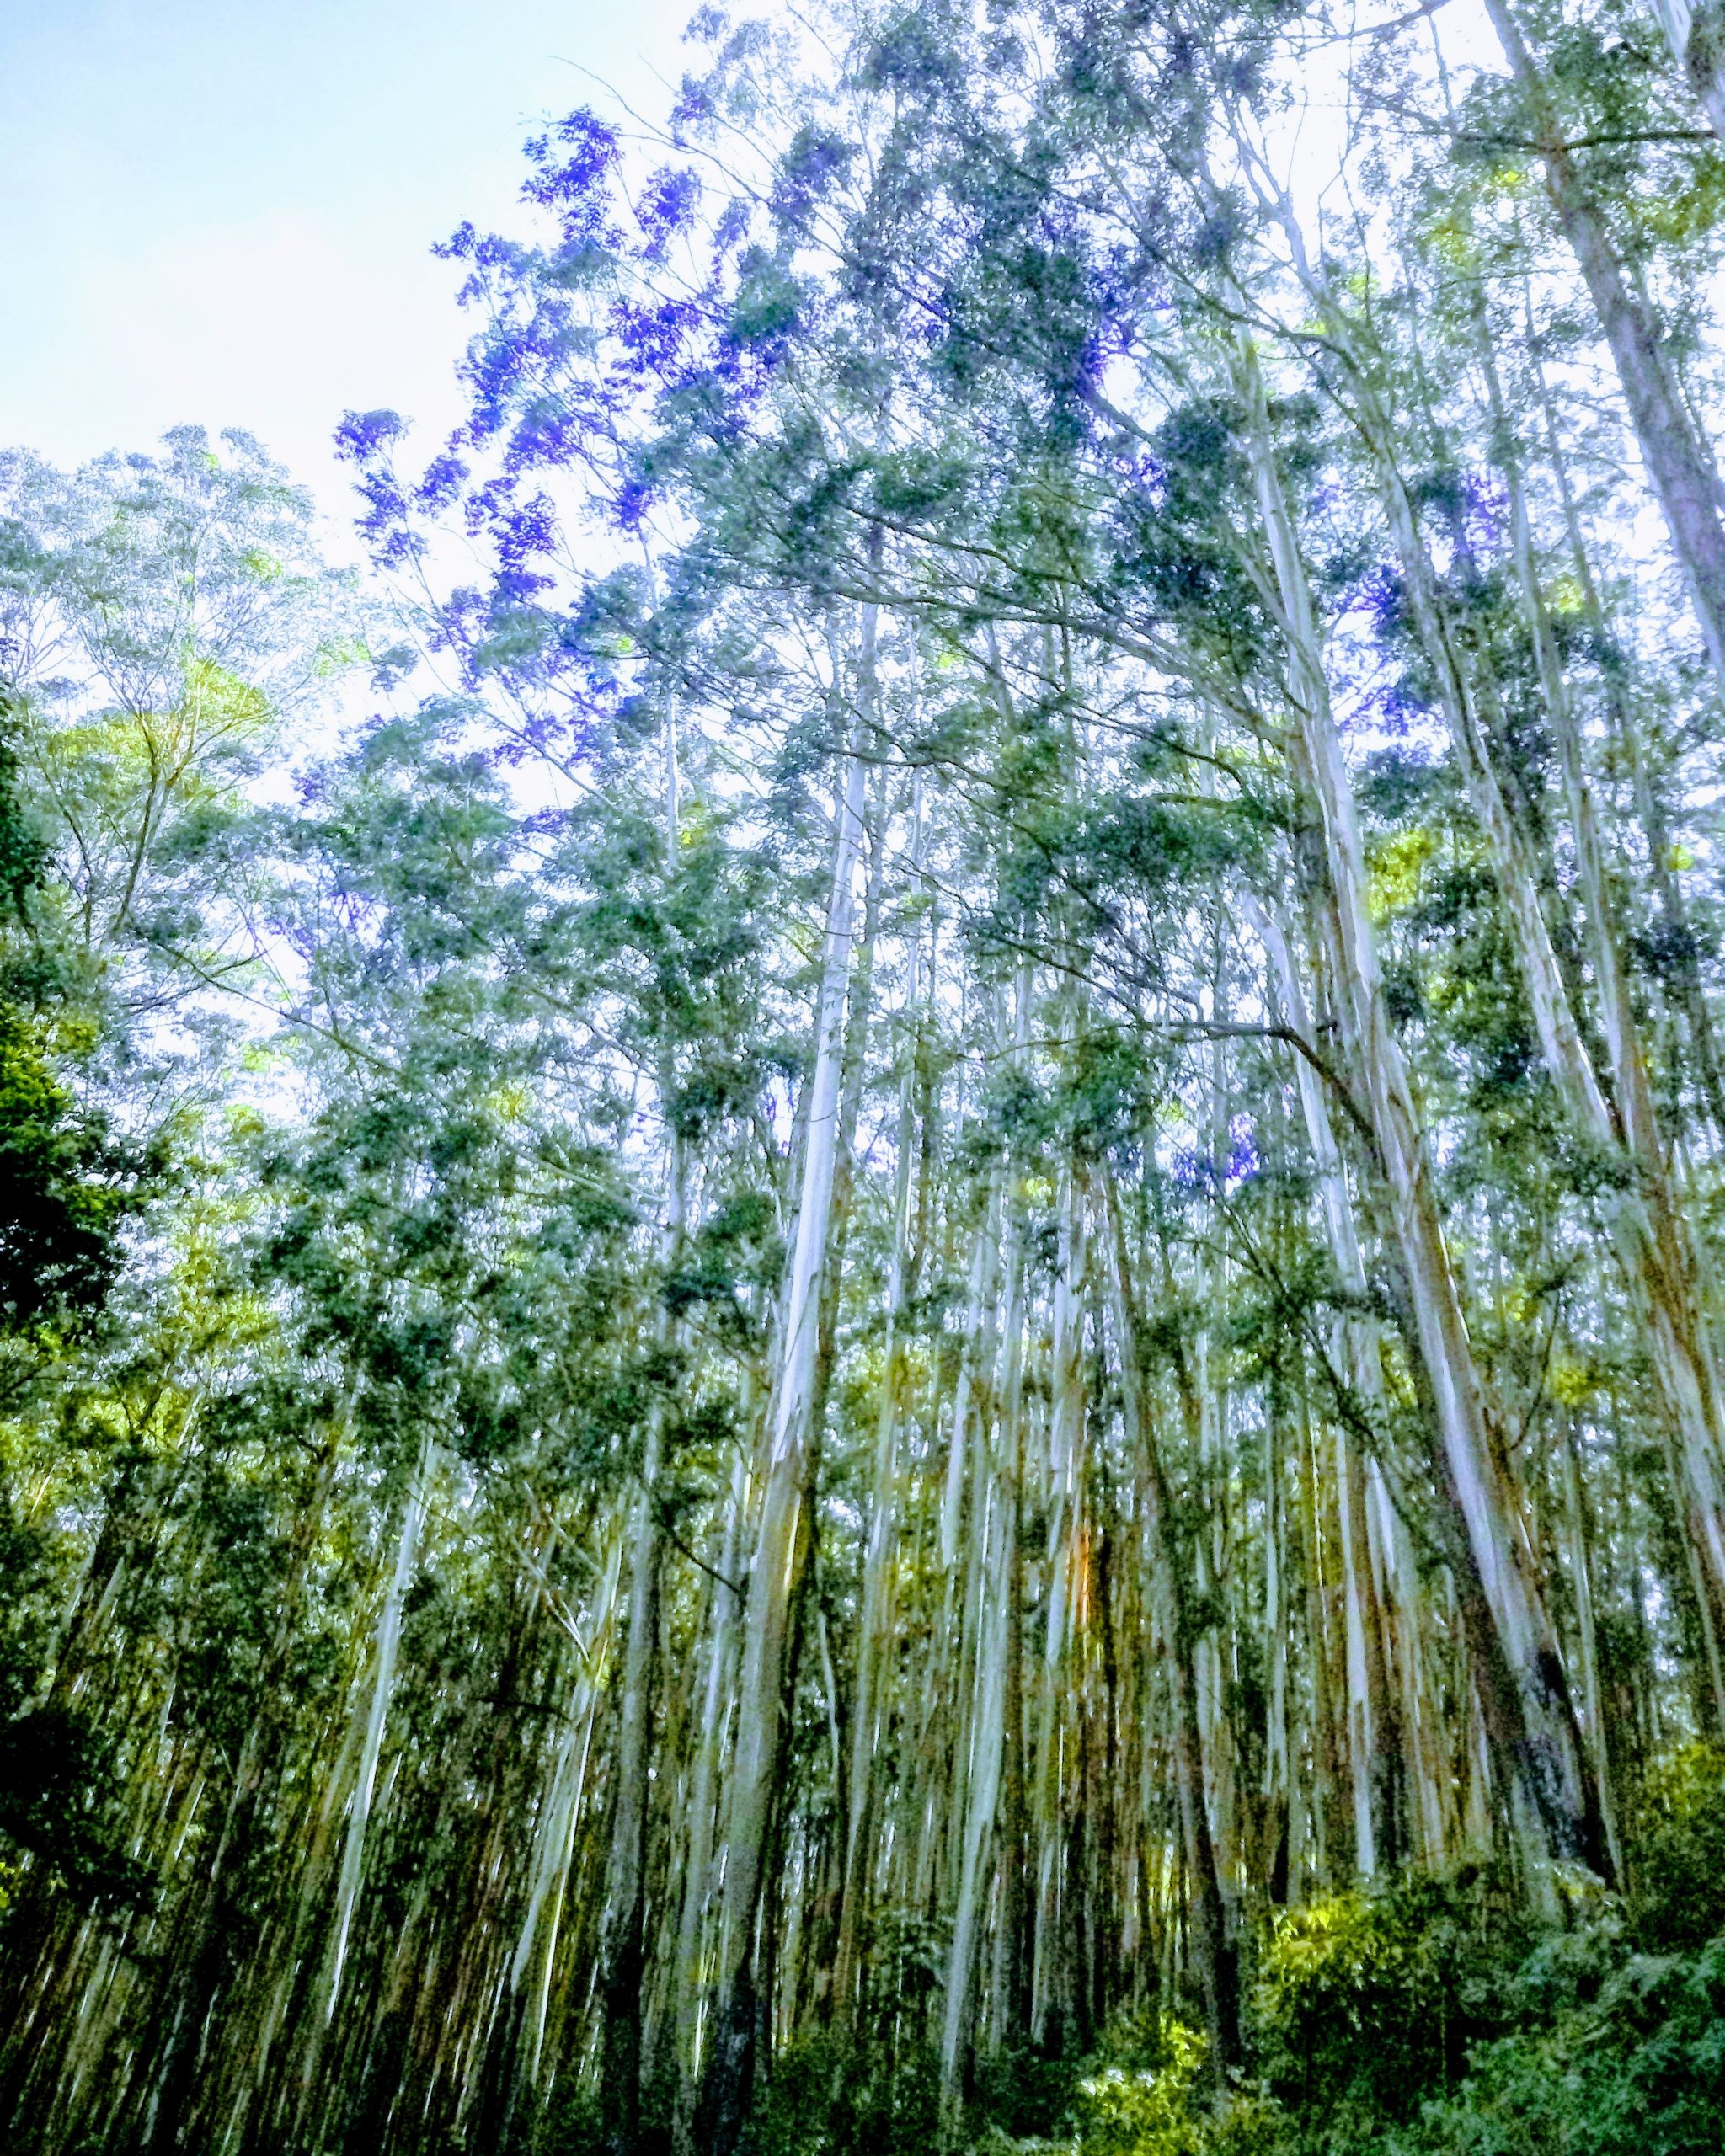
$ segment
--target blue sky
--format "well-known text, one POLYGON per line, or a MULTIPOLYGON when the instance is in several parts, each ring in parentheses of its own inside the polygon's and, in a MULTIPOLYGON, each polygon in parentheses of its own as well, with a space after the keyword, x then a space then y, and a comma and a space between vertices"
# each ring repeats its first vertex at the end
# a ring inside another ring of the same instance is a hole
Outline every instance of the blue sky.
POLYGON ((421 446, 457 414, 451 368, 463 337, 450 266, 431 259, 429 247, 466 216, 482 225, 512 220, 521 137, 539 117, 600 99, 599 76, 642 111, 658 114, 684 62, 679 34, 690 0, 0 0, 0 444, 25 443, 63 462, 113 447, 145 447, 174 423, 248 426, 344 519, 347 494, 327 443, 342 408, 388 404, 417 417, 421 446))

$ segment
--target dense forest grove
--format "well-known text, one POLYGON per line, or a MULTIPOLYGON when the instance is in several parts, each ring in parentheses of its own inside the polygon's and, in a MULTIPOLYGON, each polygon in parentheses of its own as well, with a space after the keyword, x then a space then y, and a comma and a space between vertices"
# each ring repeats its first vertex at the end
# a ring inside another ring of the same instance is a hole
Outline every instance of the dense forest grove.
POLYGON ((446 239, 464 421, 444 442, 381 410, 340 424, 368 568, 332 568, 309 498, 249 435, 186 428, 68 472, 21 447, 0 456, 0 2137, 17 2156, 1714 2156, 1725 2142, 1725 16, 1712 0, 836 0, 832 12, 693 20, 661 112, 579 109, 529 141, 514 228, 446 239))

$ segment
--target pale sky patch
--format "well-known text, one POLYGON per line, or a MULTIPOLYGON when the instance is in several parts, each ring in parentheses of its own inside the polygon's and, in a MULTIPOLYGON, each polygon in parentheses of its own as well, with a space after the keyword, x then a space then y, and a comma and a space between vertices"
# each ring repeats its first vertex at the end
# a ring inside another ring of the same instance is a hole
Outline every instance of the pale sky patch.
POLYGON ((547 116, 606 99, 597 75, 655 117, 686 62, 679 32, 693 0, 644 0, 632 9, 566 0, 291 0, 273 8, 230 0, 0 0, 0 439, 71 464, 110 448, 146 449, 177 423, 249 429, 315 493, 327 513, 345 526, 350 495, 328 440, 344 408, 391 405, 416 419, 414 451, 427 454, 460 411, 453 368, 467 333, 454 300, 457 271, 429 251, 464 218, 483 227, 518 225, 521 139, 547 116))

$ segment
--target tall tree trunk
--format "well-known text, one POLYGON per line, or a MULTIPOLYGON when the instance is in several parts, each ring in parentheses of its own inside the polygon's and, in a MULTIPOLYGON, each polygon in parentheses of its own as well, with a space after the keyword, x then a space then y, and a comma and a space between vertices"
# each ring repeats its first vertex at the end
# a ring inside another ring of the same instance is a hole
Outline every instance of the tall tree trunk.
MULTIPOLYGON (((1010 1726, 1022 1721, 1022 1675, 1017 1657, 1021 1636, 1013 1602, 1022 1590, 1018 1555, 1025 1290, 1024 1223, 1011 1163, 994 1178, 999 1192, 990 1208, 1005 1245, 1001 1342, 1004 1364, 999 1386, 980 1384, 974 1428, 972 1537, 979 1538, 971 1710, 963 1723, 966 1757, 958 1889, 948 1965, 942 2036, 943 2090, 948 2124, 956 2126, 962 2073, 969 2052, 978 1947, 1004 1786, 1017 1808, 1001 1860, 1010 1870, 1020 1860, 1023 1834, 1022 1742, 1010 1726)), ((1001 1027, 1001 1043, 1013 1064, 1022 1065, 1028 1041, 1031 994, 1030 969, 1020 965, 1012 1034, 1001 1027)), ((1001 1951, 1015 1968, 1017 1942, 1009 1940, 1001 1951)), ((1003 1903, 1021 1890, 1003 1878, 1003 1903)), ((1022 1907, 1011 1920, 1022 1931, 1022 1907)))
POLYGON ((1705 1589, 1701 1611, 1716 1671, 1725 1616, 1725 1396, 1697 1290, 1698 1259, 1669 1182, 1669 1164, 1609 900, 1602 851, 1576 722, 1533 558, 1519 467, 1510 444, 1489 344, 1482 338, 1482 356, 1494 406, 1498 460, 1509 490, 1513 554, 1563 783, 1612 1083, 1610 1099, 1595 1069, 1554 947, 1525 835, 1503 797, 1466 654, 1454 632, 1397 464, 1386 419, 1374 408, 1369 418, 1399 552, 1476 815, 1484 832, 1545 1059, 1581 1141, 1605 1155, 1627 1155, 1626 1170, 1601 1198, 1683 1463, 1679 1498, 1699 1556, 1705 1589))
MULTIPOLYGON (((913 934, 908 951, 905 1012, 908 1030, 900 1079, 892 1231, 880 1395, 878 1406, 861 1612, 850 1721, 851 1738, 839 1920, 833 1975, 834 2004, 841 2019, 853 2020, 858 2004, 858 1945, 868 1897, 865 1884, 866 1853, 875 1808, 883 1733, 881 1666, 890 1649, 891 1580, 897 1538, 897 1438, 904 1375, 901 1330, 906 1302, 916 1291, 915 1255, 911 1247, 912 1186, 916 1158, 917 1037, 921 1024, 920 939, 913 934)), ((924 833, 920 774, 912 811, 911 873, 920 875, 924 833)))
MULTIPOLYGON (((697 2143, 713 2156, 733 2156, 744 2129, 751 2094, 757 2007, 751 1965, 767 1842, 783 1752, 783 1685, 787 1646, 814 1439, 812 1417, 816 1377, 820 1295, 836 1161, 844 1024, 851 972, 857 867, 863 841, 865 772, 859 720, 850 749, 841 760, 840 800, 794 1241, 788 1257, 777 1374, 758 1526, 750 1568, 726 1836, 725 1933, 717 1988, 721 2004, 697 2114, 697 2143)), ((876 618, 873 606, 864 609, 860 674, 864 706, 872 701, 876 618)))
MULTIPOLYGON (((633 2156, 639 2139, 643 2043, 647 1842, 658 1646, 661 1546, 660 1482, 666 1404, 661 1392, 649 1404, 630 1532, 628 1609, 618 1706, 611 1823, 601 1934, 602 1977, 601 2073, 605 2137, 611 2156, 633 2156)), ((665 1131, 666 1195, 660 1241, 661 1268, 668 1277, 679 1260, 686 1230, 688 1163, 676 1120, 675 1044, 665 1040, 661 1044, 658 1095, 665 1131)), ((682 813, 675 703, 665 710, 662 728, 664 881, 668 889, 677 874, 682 813)), ((663 1355, 676 1346, 676 1322, 661 1293, 654 1324, 655 1345, 663 1355)))
MULTIPOLYGON (((1725 1086, 1716 1033, 1701 976, 1696 940, 1671 864, 1672 844, 1668 818, 1650 767, 1646 740, 1630 696, 1626 654, 1609 623, 1587 546, 1558 425, 1556 405, 1542 366, 1534 360, 1548 460, 1562 504, 1570 565, 1581 597, 1583 617, 1595 647, 1601 685, 1616 747, 1629 767, 1636 813, 1647 848, 1647 870, 1671 953, 1670 976, 1688 1030, 1696 1077, 1717 1134, 1725 1137, 1725 1086)), ((1531 297, 1526 300, 1529 344, 1534 343, 1531 297)))
POLYGON ((1487 11, 1519 91, 1539 151, 1554 212, 1588 287, 1615 364, 1642 457, 1661 507, 1716 675, 1725 684, 1725 535, 1718 472, 1712 451, 1692 419, 1675 376, 1665 338, 1611 237, 1602 209, 1576 163, 1546 84, 1509 0, 1487 0, 1487 11))
MULTIPOLYGON (((1349 1765, 1353 1797, 1356 1869, 1368 1877, 1397 1861, 1406 1842, 1396 1795, 1396 1754, 1384 1645, 1385 1631, 1373 1561, 1365 1474, 1358 1447, 1340 1422, 1335 1431, 1336 1475, 1343 1573, 1349 1765)), ((1322 1078, 1306 1058, 1295 1057, 1295 1076, 1307 1140, 1312 1155, 1332 1259, 1343 1287, 1364 1308, 1370 1290, 1343 1164, 1322 1078)), ((1270 955, 1278 1000, 1289 1023, 1304 1040, 1318 1038, 1283 924, 1247 894, 1246 906, 1270 955)), ((1370 1414, 1381 1414, 1384 1403, 1382 1371, 1377 1342, 1362 1320, 1353 1317, 1337 1325, 1337 1360, 1370 1414)))
POLYGON ((1247 414, 1247 446, 1290 658, 1290 688, 1301 779, 1318 804, 1328 883, 1338 937, 1345 1038, 1365 1094, 1360 1111, 1371 1129, 1442 1444, 1448 1492, 1489 1616, 1495 1646, 1512 1678, 1516 1723, 1507 1733, 1521 1785, 1551 1856, 1605 1865, 1596 1808, 1554 1632, 1514 1503, 1496 1457, 1485 1390, 1472 1350, 1407 1075, 1384 996, 1349 776, 1329 700, 1313 606, 1271 444, 1257 356, 1242 343, 1238 381, 1247 414))
POLYGON ((160 2045, 149 2070, 137 2077, 142 2105, 124 2146, 154 2156, 199 2146, 203 2137, 197 2079, 215 2014, 239 1956, 248 1870, 265 1829, 267 1806, 280 1777, 291 1705, 286 1678, 296 1641, 312 1555, 321 1530, 338 1466, 339 1428, 332 1423, 311 1469, 310 1486, 297 1510, 291 1540, 284 1593, 272 1652, 260 1677, 255 1713, 243 1742, 206 1876, 198 1882, 184 1928, 179 1927, 163 1969, 163 1993, 157 2019, 160 2045))
POLYGON ((1690 0, 1655 0, 1655 9, 1687 87, 1701 106, 1719 141, 1725 142, 1725 10, 1717 0, 1701 0, 1694 6, 1690 0))
POLYGON ((1236 1949, 1228 1928, 1220 1868, 1211 1832, 1205 1785, 1189 1588, 1184 1561, 1175 1544, 1172 1504, 1147 1394, 1146 1356, 1124 1220, 1111 1177, 1103 1184, 1103 1202, 1112 1253, 1114 1313, 1119 1346, 1122 1391, 1129 1433, 1140 1470, 1173 1711, 1172 1746, 1189 1887, 1191 1949, 1202 1993, 1214 2070, 1220 2077, 1237 2063, 1241 2056, 1240 1984, 1236 1949))
POLYGON ((660 1593, 659 1477, 661 1465, 663 1408, 656 1401, 649 1412, 630 1533, 629 1584, 613 1763, 614 1791, 601 1942, 602 2004, 601 2084, 606 2141, 612 2156, 633 2156, 640 2132, 645 1873, 660 1593))
POLYGON ((371 1692, 337 1886, 323 2020, 333 2020, 339 1998, 351 1925, 360 1886, 366 1841, 385 1724, 393 1688, 403 1604, 416 1567, 435 1453, 435 1441, 428 1432, 409 1480, 391 1578, 379 1614, 373 1651, 371 1692))
POLYGON ((1060 1762, 1062 1710, 1070 1695, 1065 1676, 1084 1535, 1084 1465, 1087 1417, 1084 1332, 1088 1256, 1084 1182, 1074 1161, 1062 1162, 1052 1333, 1053 1397, 1049 1428, 1047 1602, 1034 1773, 1034 1822, 1038 1850, 1031 1967, 1033 2031, 1044 2041, 1053 1988, 1050 1960, 1055 1926, 1060 1854, 1063 1838, 1060 1762))
POLYGON ((679 2156, 695 2156, 694 2131, 701 1995, 701 1949, 711 1892, 715 1817, 718 1801, 724 1726, 731 1681, 740 1595, 734 1582, 750 1493, 746 1457, 735 1460, 727 1510, 698 1728, 695 1767, 686 1809, 688 1828, 677 1944, 675 2004, 679 2087, 674 2137, 679 2156))

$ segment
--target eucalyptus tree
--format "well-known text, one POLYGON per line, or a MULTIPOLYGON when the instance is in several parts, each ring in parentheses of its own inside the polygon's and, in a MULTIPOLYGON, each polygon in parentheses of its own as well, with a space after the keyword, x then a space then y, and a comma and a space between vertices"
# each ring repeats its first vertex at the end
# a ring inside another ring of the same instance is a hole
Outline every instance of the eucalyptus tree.
MULTIPOLYGON (((1049 195, 1059 209, 1058 241, 1068 260, 1065 290, 1083 291, 1084 261, 1094 260, 1091 332, 1062 330, 1041 286, 1037 312, 1018 328, 1019 350, 1056 390, 1071 353, 1115 351, 1107 374, 1065 385, 1123 446, 1161 447, 1154 430, 1130 408, 1135 396, 1167 397, 1156 375, 1164 369, 1187 392, 1195 370, 1217 385, 1219 419, 1242 398, 1251 442, 1254 359, 1231 368, 1226 359, 1229 311, 1259 303, 1239 290, 1237 264, 1251 245, 1238 227, 1239 208, 1218 190, 1210 159, 1244 156, 1246 178, 1256 179, 1255 148, 1229 118, 1240 76, 1228 76, 1236 45, 1263 55, 1264 35, 1248 19, 1236 28, 1218 21, 1205 25, 1219 98, 1206 108, 1183 44, 1191 25, 1170 24, 1165 48, 1150 24, 1134 24, 1113 39, 1088 24, 1071 26, 1075 104, 1065 138, 1034 135, 1045 157, 1058 138, 1070 142, 1068 173, 1049 195), (1148 298, 1164 285, 1171 264, 1185 282, 1194 336, 1171 351, 1166 335, 1147 339, 1132 312, 1135 284, 1148 298), (1159 216, 1156 248, 1124 253, 1114 237, 1123 231, 1140 234, 1159 216), (1162 125, 1153 138, 1146 123, 1153 107, 1162 125), (1099 141, 1120 144, 1103 163, 1099 141), (1130 163, 1135 142, 1146 154, 1141 165, 1130 163), (1213 232, 1209 267, 1204 255, 1205 230, 1213 232)), ((1475 1504, 1468 1491, 1491 1487, 1487 1411, 1471 1410, 1445 1438, 1472 1552, 1498 1632, 1506 1636, 1526 1707, 1507 1707, 1506 1758, 1528 1741, 1513 1732, 1524 1711, 1546 1726, 1531 1743, 1548 1765, 1527 1769, 1529 1793, 1562 1845, 1598 1847, 1585 1769, 1562 1684, 1550 1685, 1554 1640, 1509 1524, 1514 1508, 1503 1495, 1475 1504)), ((1327 668, 1311 625, 1300 628, 1306 579, 1285 534, 1284 478, 1272 474, 1267 444, 1258 464, 1257 499, 1244 498, 1235 537, 1226 541, 1301 670, 1291 703, 1310 714, 1327 668)), ((1307 769, 1295 782, 1318 789, 1330 835, 1329 878, 1338 894, 1364 891, 1362 856, 1339 832, 1351 782, 1322 734, 1307 730, 1300 750, 1307 769)), ((1449 1305, 1460 1322, 1461 1307, 1431 1235, 1435 1214, 1423 1229, 1407 1221, 1402 1257, 1415 1291, 1408 1309, 1416 1318, 1449 1305)), ((1360 896, 1343 905, 1338 987, 1371 979, 1370 932, 1360 896)), ((1368 1091, 1397 1058, 1381 1017, 1370 1017, 1372 990, 1355 1022, 1354 1046, 1368 1091), (1375 1034, 1390 1063, 1365 1045, 1375 1034)), ((1373 1139, 1392 1194, 1419 1187, 1421 1178, 1381 1121, 1373 1139)), ((1445 1345, 1434 1331, 1419 1345, 1428 1367, 1467 1370, 1473 1358, 1452 1326, 1445 1345)), ((1546 930, 1525 902, 1526 878, 1505 891, 1512 917, 1526 924, 1525 954, 1546 947, 1546 930)), ((1542 957, 1528 982, 1535 1011, 1557 1011, 1561 1002, 1552 961, 1542 957)), ((1361 368, 1343 350, 1341 363, 1353 373, 1325 387, 1359 422, 1361 368)), ((996 169, 1025 169, 1029 157, 1004 141, 996 148, 996 169)), ((1547 1026, 1547 1052, 1560 1070, 1575 1059, 1547 1026)), ((1513 834, 1500 825, 1493 849, 1501 865, 1514 859, 1513 834)), ((1649 1259, 1667 1282, 1683 1275, 1684 1264, 1649 1259)), ((1412 1103, 1406 1100, 1391 1118, 1413 1131, 1412 1103)), ((1503 1650, 1482 1634, 1480 1648, 1488 1662, 1503 1650)), ((979 164, 977 137, 960 131, 968 154, 979 164)), ((1700 1467, 1706 1466, 1712 1439, 1696 1443, 1700 1467)), ((1385 1078, 1386 1103, 1403 1081, 1385 1078)), ((1043 115, 1060 112, 1057 97, 1048 98, 1043 115)), ((1704 1372, 1704 1348, 1689 1360, 1704 1372)), ((1434 1397, 1441 1408, 1447 1376, 1434 1397)), ((1469 1374, 1459 1398, 1478 1381, 1469 1374)), ((1475 758, 1488 790, 1494 782, 1475 758)), ((1001 333, 998 307, 990 325, 1001 333)))
MULTIPOLYGON (((1646 211, 1648 195, 1717 186, 1705 135, 1683 125, 1688 104, 1644 59, 1626 66, 1627 47, 1613 51, 1594 23, 1575 26, 1496 3, 1487 10, 1509 71, 1508 83, 1482 81, 1476 99, 1487 135, 1500 130, 1539 157, 1553 220, 1576 260, 1616 370, 1642 461, 1658 501, 1715 674, 1725 677, 1725 526, 1721 520, 1718 471, 1712 445, 1685 394, 1671 325, 1649 290, 1649 228, 1671 223, 1646 211)), ((1703 56, 1707 40, 1676 29, 1696 91, 1717 104, 1718 79, 1703 56)), ((1690 226, 1705 234, 1705 216, 1690 226)))
POLYGON ((346 574, 329 570, 318 552, 310 499, 248 435, 232 435, 216 451, 200 429, 170 435, 160 456, 111 456, 69 475, 21 451, 7 452, 3 476, 8 546, 3 593, 4 676, 24 725, 17 745, 31 808, 56 863, 56 905, 65 942, 98 990, 138 1026, 191 1022, 199 990, 243 963, 246 939, 243 866, 248 787, 297 728, 312 723, 344 675, 365 661, 376 626, 346 574), (218 909, 214 894, 226 883, 233 902, 218 909))

